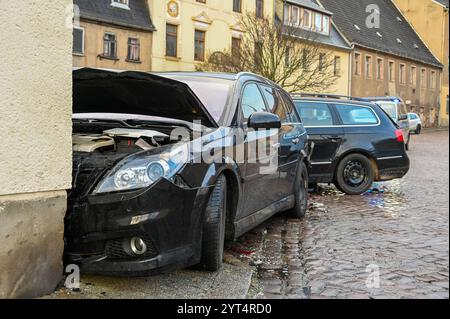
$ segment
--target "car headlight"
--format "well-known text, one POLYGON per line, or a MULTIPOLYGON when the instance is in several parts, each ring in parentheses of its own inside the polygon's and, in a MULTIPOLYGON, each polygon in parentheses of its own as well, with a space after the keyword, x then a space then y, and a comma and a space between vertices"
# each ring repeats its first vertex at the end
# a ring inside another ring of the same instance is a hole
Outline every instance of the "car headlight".
POLYGON ((104 177, 93 193, 104 193, 138 189, 150 186, 161 178, 171 179, 190 159, 188 144, 175 145, 163 147, 131 155, 119 162, 106 177, 104 177))

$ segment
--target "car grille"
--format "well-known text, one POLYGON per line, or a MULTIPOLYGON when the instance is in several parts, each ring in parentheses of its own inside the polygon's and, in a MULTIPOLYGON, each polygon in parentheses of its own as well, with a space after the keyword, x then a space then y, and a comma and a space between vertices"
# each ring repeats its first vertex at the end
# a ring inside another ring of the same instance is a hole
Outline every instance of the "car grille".
POLYGON ((141 257, 148 258, 152 258, 157 256, 157 251, 153 243, 150 239, 144 237, 143 239, 147 246, 147 253, 137 256, 128 253, 124 248, 124 243, 128 244, 129 239, 122 239, 124 238, 112 240, 107 241, 106 248, 106 255, 108 259, 123 259, 138 258, 136 257, 143 258, 141 257))

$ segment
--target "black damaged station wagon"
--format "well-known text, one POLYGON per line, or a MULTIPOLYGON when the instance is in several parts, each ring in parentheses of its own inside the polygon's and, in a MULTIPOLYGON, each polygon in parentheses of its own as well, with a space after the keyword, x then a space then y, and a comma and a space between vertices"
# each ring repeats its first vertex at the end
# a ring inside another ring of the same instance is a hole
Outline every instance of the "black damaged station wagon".
POLYGON ((69 198, 65 237, 65 262, 78 264, 85 273, 128 275, 144 275, 196 265, 206 270, 215 271, 222 266, 224 240, 233 240, 275 214, 282 211, 295 218, 303 217, 307 209, 308 161, 307 135, 289 95, 270 81, 252 74, 167 73, 155 74, 136 72, 120 72, 92 69, 78 69, 73 72, 73 186, 69 198), (258 144, 256 153, 250 151, 250 145, 258 144))

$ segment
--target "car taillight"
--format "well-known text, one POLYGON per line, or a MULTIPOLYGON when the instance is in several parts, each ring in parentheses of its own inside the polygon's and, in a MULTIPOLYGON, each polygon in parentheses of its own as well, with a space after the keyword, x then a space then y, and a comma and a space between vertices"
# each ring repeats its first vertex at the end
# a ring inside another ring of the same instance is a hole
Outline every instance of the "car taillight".
POLYGON ((404 142, 404 138, 403 133, 401 129, 397 129, 396 131, 395 129, 395 134, 398 142, 404 142))

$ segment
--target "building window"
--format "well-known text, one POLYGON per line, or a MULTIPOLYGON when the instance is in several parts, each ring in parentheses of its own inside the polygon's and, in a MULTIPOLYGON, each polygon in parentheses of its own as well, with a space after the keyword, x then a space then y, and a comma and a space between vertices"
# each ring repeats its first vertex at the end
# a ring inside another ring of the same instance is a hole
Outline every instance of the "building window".
POLYGON ((389 61, 388 73, 388 77, 390 82, 394 82, 395 80, 395 62, 393 61, 389 61))
POLYGON ((436 71, 435 73, 435 71, 431 71, 430 76, 430 87, 431 89, 435 89, 437 85, 436 71))
POLYGON ((302 26, 307 29, 311 29, 312 27, 312 12, 308 10, 304 9, 303 8, 302 22, 302 26))
POLYGON ((256 17, 261 18, 265 17, 264 16, 264 1, 262 0, 256 0, 256 17))
POLYGON ((73 30, 73 53, 76 54, 83 55, 84 53, 84 28, 78 27, 74 27, 73 30))
POLYGON ((112 6, 120 8, 129 10, 129 0, 112 0, 111 5, 112 6))
POLYGON ((237 38, 233 37, 232 40, 231 51, 233 60, 234 59, 240 59, 241 51, 241 46, 242 40, 239 38, 237 38))
POLYGON ((311 62, 312 59, 311 55, 311 51, 308 49, 304 48, 303 50, 302 48, 302 65, 303 69, 307 71, 309 70, 309 66, 311 62))
POLYGON ((284 18, 284 24, 287 25, 290 23, 290 15, 291 5, 287 4, 285 4, 284 7, 284 15, 283 20, 284 18))
POLYGON ((322 32, 323 33, 327 35, 329 35, 330 25, 330 20, 329 16, 323 15, 323 19, 322 32))
POLYGON ((384 60, 381 58, 377 58, 377 67, 376 72, 377 72, 376 76, 377 80, 382 80, 384 77, 384 60))
POLYGON ((257 68, 261 68, 262 63, 263 51, 263 44, 260 42, 256 42, 255 45, 255 63, 257 68))
POLYGON ((341 57, 337 56, 335 56, 334 59, 334 75, 337 76, 341 75, 341 57))
POLYGON ((359 53, 355 53, 354 56, 354 75, 358 76, 361 75, 361 54, 359 53))
POLYGON ((196 2, 205 3, 206 3, 206 0, 196 0, 196 2))
POLYGON ((293 26, 298 26, 300 21, 300 8, 295 6, 291 6, 290 20, 290 24, 295 25, 293 26))
POLYGON ((447 95, 446 100, 446 113, 448 116, 449 112, 449 95, 447 95))
POLYGON ((291 64, 291 60, 292 50, 294 50, 290 47, 288 47, 286 48, 285 57, 285 66, 286 68, 290 66, 291 64))
POLYGON ((236 12, 241 13, 242 11, 242 0, 233 0, 233 11, 236 12))
POLYGON ((316 12, 315 14, 314 12, 314 29, 316 32, 328 35, 329 33, 329 23, 330 21, 328 16, 316 12))
POLYGON ((416 86, 417 84, 417 70, 415 66, 411 66, 410 71, 410 83, 411 85, 416 86))
POLYGON ((424 68, 422 69, 421 70, 421 86, 422 88, 426 88, 427 87, 426 74, 426 69, 424 68))
POLYGON ((406 65, 404 64, 400 64, 399 67, 399 75, 400 79, 399 79, 401 84, 406 84, 406 65))
POLYGON ((320 72, 324 71, 325 67, 324 64, 325 66, 325 60, 326 56, 325 53, 320 53, 319 56, 319 62, 318 67, 320 72))
POLYGON ((195 50, 194 57, 195 61, 204 61, 205 55, 205 31, 195 30, 195 45, 194 43, 195 50))
POLYGON ((366 55, 365 58, 365 74, 366 78, 372 78, 373 71, 372 68, 372 57, 368 55, 366 55))
POLYGON ((166 27, 166 56, 171 57, 177 57, 177 41, 178 27, 175 25, 167 24, 166 27))
POLYGON ((103 57, 112 58, 114 59, 117 58, 117 39, 115 34, 111 33, 105 33, 104 38, 104 42, 103 57))
POLYGON ((129 38, 128 41, 128 45, 127 60, 130 61, 135 62, 139 62, 140 60, 140 43, 139 39, 135 38, 129 38))

